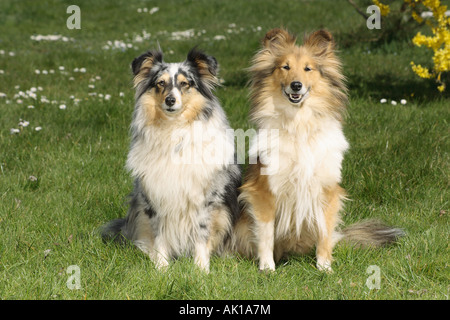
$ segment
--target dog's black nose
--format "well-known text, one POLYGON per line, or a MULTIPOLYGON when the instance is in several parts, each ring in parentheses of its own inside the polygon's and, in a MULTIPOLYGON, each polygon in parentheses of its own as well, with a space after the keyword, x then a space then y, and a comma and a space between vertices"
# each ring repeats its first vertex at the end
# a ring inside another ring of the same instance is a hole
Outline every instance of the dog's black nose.
POLYGON ((295 81, 291 82, 290 86, 293 91, 300 91, 302 88, 302 83, 298 81, 295 81))
POLYGON ((177 100, 173 97, 171 96, 167 96, 169 97, 166 97, 165 101, 166 105, 170 107, 174 105, 176 101, 177 100))

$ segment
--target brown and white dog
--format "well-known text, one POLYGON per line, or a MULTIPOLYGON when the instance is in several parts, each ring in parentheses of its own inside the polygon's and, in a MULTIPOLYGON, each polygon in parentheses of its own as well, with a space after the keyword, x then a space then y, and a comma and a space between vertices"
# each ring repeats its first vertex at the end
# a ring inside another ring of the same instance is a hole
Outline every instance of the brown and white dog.
POLYGON ((345 153, 349 146, 342 129, 342 117, 348 101, 344 75, 341 70, 341 63, 335 53, 335 44, 329 31, 320 30, 306 36, 301 46, 296 45, 296 37, 282 29, 273 29, 266 34, 261 49, 254 57, 250 69, 251 100, 252 104, 250 117, 261 133, 276 130, 277 134, 263 137, 259 132, 250 151, 250 158, 258 159, 256 163, 250 164, 241 189, 240 201, 245 207, 235 229, 235 250, 245 255, 259 258, 259 270, 274 270, 276 261, 290 253, 306 253, 316 247, 317 266, 319 270, 331 271, 333 245, 343 238, 364 245, 379 245, 391 242, 402 233, 399 229, 386 227, 375 221, 360 222, 342 231, 336 230, 340 220, 339 216, 346 194, 341 185, 341 164, 345 153))

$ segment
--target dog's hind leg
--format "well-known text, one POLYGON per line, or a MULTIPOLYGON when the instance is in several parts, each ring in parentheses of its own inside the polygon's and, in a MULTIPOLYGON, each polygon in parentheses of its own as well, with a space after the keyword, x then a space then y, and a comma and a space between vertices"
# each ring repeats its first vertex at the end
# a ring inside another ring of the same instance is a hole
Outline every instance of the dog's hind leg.
POLYGON ((324 190, 326 202, 324 208, 324 213, 326 224, 326 230, 320 233, 316 247, 317 268, 322 271, 328 272, 332 272, 331 264, 332 262, 332 251, 336 240, 334 235, 336 226, 339 221, 339 212, 342 206, 342 199, 344 196, 344 191, 338 184, 335 187, 324 190))

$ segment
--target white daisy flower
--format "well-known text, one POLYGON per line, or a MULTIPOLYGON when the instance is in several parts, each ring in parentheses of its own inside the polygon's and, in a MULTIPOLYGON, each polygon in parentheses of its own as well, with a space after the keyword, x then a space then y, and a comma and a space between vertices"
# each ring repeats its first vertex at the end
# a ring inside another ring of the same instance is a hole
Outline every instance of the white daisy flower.
POLYGON ((59 109, 64 110, 66 109, 66 105, 65 104, 61 104, 60 106, 59 104, 59 109))
POLYGON ((391 103, 393 105, 397 105, 397 102, 394 100, 392 100, 391 103))
POLYGON ((222 35, 217 35, 213 37, 213 40, 219 41, 222 40, 226 40, 226 37, 222 35))
POLYGON ((403 105, 406 105, 407 103, 408 102, 404 99, 401 99, 400 103, 403 105))
POLYGON ((380 100, 380 103, 386 103, 387 101, 387 99, 383 98, 380 100))

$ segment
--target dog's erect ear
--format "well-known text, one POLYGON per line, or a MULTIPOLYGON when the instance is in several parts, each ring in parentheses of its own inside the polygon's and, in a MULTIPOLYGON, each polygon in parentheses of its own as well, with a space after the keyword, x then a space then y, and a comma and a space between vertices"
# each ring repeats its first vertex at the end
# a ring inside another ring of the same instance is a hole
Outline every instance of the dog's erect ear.
POLYGON ((276 28, 267 32, 265 36, 262 41, 262 43, 265 48, 272 49, 288 46, 294 45, 296 41, 296 37, 290 33, 286 30, 284 29, 276 28))
POLYGON ((194 48, 189 51, 187 58, 187 62, 191 64, 198 72, 198 74, 203 81, 211 88, 218 84, 217 76, 219 67, 217 60, 212 56, 210 56, 201 51, 194 48))
POLYGON ((319 30, 309 35, 305 36, 304 41, 304 45, 312 49, 317 56, 321 56, 333 52, 335 47, 335 43, 331 33, 325 30, 319 30))
POLYGON ((216 77, 218 70, 218 63, 216 59, 212 56, 210 56, 199 50, 194 48, 189 51, 187 57, 187 61, 193 64, 194 67, 196 67, 200 74, 200 76, 206 76, 210 75, 211 76, 216 77))
POLYGON ((131 65, 132 70, 134 75, 138 75, 141 71, 150 71, 150 70, 155 64, 159 62, 160 64, 163 60, 163 55, 162 51, 158 50, 151 50, 134 59, 131 65))

